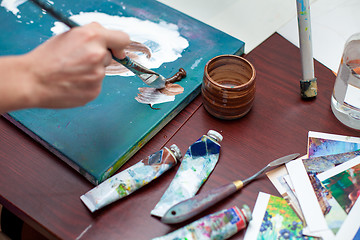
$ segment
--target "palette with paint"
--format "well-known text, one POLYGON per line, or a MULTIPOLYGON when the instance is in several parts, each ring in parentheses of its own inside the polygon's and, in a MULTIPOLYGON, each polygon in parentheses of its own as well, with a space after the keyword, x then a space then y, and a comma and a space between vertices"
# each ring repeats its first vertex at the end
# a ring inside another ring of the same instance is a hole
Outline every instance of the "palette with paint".
MULTIPOLYGON (((27 109, 8 113, 4 116, 83 175, 94 184, 98 184, 112 175, 137 151, 188 104, 200 91, 204 67, 207 61, 220 54, 242 54, 245 43, 154 0, 119 1, 83 0, 76 1, 66 0, 53 0, 54 7, 80 24, 97 21, 108 28, 122 30, 128 32, 132 40, 147 46, 152 52, 152 58, 147 59, 144 52, 136 52, 137 61, 167 78, 173 75, 182 67, 187 73, 187 77, 178 83, 184 89, 183 93, 176 95, 175 101, 154 105, 160 109, 155 110, 144 104, 139 103, 135 99, 141 87, 147 87, 140 79, 128 72, 107 75, 104 80, 101 94, 93 101, 82 107, 58 110, 46 109, 27 109)), ((67 30, 47 13, 40 10, 30 2, 26 2, 13 9, 6 8, 2 3, 0 10, 1 31, 0 40, 0 55, 22 54, 31 50, 54 35, 67 30)))

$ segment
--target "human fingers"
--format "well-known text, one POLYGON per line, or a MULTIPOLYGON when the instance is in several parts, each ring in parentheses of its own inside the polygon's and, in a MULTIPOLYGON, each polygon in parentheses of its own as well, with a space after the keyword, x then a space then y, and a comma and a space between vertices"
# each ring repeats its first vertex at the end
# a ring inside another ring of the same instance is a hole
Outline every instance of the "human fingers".
POLYGON ((122 59, 126 57, 126 55, 124 49, 128 46, 129 46, 131 42, 130 38, 128 34, 122 31, 116 30, 110 30, 103 27, 103 26, 96 22, 91 23, 84 26, 86 28, 90 28, 94 31, 98 33, 98 36, 101 36, 107 49, 110 49, 110 53, 117 57, 117 58, 122 59))
POLYGON ((118 49, 111 49, 112 54, 119 59, 124 59, 126 56, 126 54, 124 50, 122 49, 116 50, 118 49))
POLYGON ((102 38, 103 37, 108 48, 113 49, 123 49, 130 45, 131 41, 129 36, 128 34, 124 32, 119 30, 115 30, 107 29, 100 24, 96 22, 93 22, 88 24, 83 26, 83 27, 88 28, 92 28, 94 32, 95 31, 101 34, 102 38))
POLYGON ((104 29, 104 35, 107 47, 110 48, 113 55, 120 59, 122 59, 126 57, 125 51, 124 50, 131 42, 129 35, 126 33, 121 31, 104 29))
POLYGON ((108 51, 104 58, 103 63, 104 61, 104 65, 105 67, 111 64, 112 58, 112 53, 111 55, 110 51, 108 51))
POLYGON ((119 50, 124 49, 131 43, 129 35, 123 31, 115 30, 104 29, 104 35, 106 43, 106 44, 110 49, 119 50))
POLYGON ((109 49, 111 49, 112 54, 116 57, 120 59, 124 59, 126 56, 125 50, 124 50, 131 42, 129 37, 126 33, 119 31, 110 30, 106 30, 106 43, 109 49))

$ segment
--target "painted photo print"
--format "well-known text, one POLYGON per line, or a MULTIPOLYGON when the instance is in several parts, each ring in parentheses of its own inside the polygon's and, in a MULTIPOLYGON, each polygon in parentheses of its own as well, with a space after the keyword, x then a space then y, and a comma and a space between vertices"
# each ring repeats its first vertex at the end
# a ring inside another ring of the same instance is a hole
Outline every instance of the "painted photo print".
POLYGON ((303 235, 303 224, 297 215, 293 210, 287 203, 283 198, 260 192, 257 199, 254 209, 253 214, 253 219, 249 225, 244 239, 246 240, 257 239, 255 240, 276 239, 287 239, 291 240, 300 239, 312 239, 307 236, 303 235))

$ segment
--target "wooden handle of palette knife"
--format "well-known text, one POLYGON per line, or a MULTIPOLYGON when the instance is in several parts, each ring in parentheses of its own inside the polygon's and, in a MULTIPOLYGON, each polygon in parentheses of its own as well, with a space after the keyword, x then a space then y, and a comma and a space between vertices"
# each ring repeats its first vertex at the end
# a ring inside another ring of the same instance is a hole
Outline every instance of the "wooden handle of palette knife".
POLYGON ((187 201, 191 202, 192 206, 192 210, 189 214, 189 218, 190 218, 198 214, 219 202, 220 201, 226 198, 237 191, 243 187, 242 181, 239 180, 231 183, 211 190, 203 193, 199 194, 192 198, 187 200, 187 201))

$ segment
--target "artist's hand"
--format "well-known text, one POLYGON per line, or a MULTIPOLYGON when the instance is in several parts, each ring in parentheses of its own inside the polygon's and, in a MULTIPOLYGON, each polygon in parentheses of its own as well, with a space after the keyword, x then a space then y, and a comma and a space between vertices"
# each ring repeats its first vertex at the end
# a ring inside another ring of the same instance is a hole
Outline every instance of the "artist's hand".
POLYGON ((105 66, 110 64, 111 59, 110 48, 116 57, 121 58, 125 57, 124 49, 130 42, 129 35, 120 31, 108 30, 96 23, 92 23, 81 27, 76 27, 67 32, 53 37, 29 53, 24 56, 27 62, 28 69, 31 73, 30 77, 22 81, 28 88, 32 107, 53 108, 61 108, 74 107, 83 105, 97 97, 101 90, 102 82, 105 75, 105 66))

